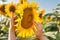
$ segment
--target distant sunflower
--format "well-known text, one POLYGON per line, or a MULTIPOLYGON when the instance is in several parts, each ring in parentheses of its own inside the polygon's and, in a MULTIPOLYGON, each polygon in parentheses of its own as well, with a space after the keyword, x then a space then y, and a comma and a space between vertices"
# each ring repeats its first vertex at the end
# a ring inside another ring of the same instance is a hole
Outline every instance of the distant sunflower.
POLYGON ((5 4, 0 4, 0 14, 5 15, 6 14, 5 9, 5 4))
POLYGON ((57 21, 57 24, 60 25, 60 21, 57 21))
POLYGON ((17 5, 13 3, 10 3, 6 5, 5 10, 7 14, 7 16, 11 17, 11 13, 12 11, 15 15, 17 9, 17 5))
POLYGON ((58 16, 57 19, 57 24, 60 25, 60 16, 58 16))
POLYGON ((33 28, 32 30, 33 27, 36 28, 35 24, 34 26, 32 22, 33 20, 37 22, 40 22, 39 18, 39 14, 38 14, 36 9, 31 6, 31 4, 22 4, 24 5, 20 5, 20 8, 18 12, 20 13, 21 18, 17 18, 19 19, 15 20, 17 22, 18 20, 17 27, 17 31, 16 29, 17 36, 25 38, 26 37, 32 36, 34 33, 33 28))
POLYGON ((22 4, 28 0, 19 0, 19 4, 22 4))
POLYGON ((46 21, 52 21, 53 17, 52 16, 48 16, 47 18, 46 16, 46 21))

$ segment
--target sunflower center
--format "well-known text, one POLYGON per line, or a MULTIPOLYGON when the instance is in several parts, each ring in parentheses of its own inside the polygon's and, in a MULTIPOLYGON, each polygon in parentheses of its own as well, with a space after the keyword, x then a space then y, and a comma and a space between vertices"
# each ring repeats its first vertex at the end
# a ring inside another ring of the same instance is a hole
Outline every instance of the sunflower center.
POLYGON ((32 8, 27 8, 23 10, 25 11, 24 12, 23 17, 21 21, 21 26, 26 29, 30 28, 33 24, 32 22, 33 20, 33 15, 32 8))
POLYGON ((38 16, 41 18, 42 18, 42 13, 38 16))
POLYGON ((21 4, 23 4, 23 0, 21 0, 21 4))
POLYGON ((20 0, 20 3, 23 4, 23 2, 28 1, 26 0, 20 0))
POLYGON ((0 12, 1 10, 4 14, 5 12, 5 5, 4 5, 0 8, 0 12))
POLYGON ((16 8, 14 6, 10 6, 9 10, 11 11, 9 12, 15 12, 16 8))
POLYGON ((49 15, 48 19, 52 18, 50 17, 49 15))

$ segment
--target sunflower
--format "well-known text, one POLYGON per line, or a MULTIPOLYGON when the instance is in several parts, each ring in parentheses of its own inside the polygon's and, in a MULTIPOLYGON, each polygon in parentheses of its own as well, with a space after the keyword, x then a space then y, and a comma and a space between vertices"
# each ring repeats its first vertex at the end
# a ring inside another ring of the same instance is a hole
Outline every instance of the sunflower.
POLYGON ((6 14, 7 12, 7 16, 11 17, 11 13, 12 11, 15 15, 17 9, 17 5, 12 2, 12 3, 7 4, 5 8, 6 14))
POLYGON ((0 4, 0 14, 5 15, 6 14, 5 9, 5 4, 0 4))
POLYGON ((46 19, 46 21, 52 21, 53 17, 52 19, 52 16, 48 16, 46 19))
MULTIPOLYGON (((39 14, 38 14, 36 9, 31 6, 31 4, 23 4, 18 6, 20 6, 20 9, 18 11, 20 14, 21 18, 19 18, 16 20, 14 21, 18 22, 16 26, 17 26, 17 31, 16 29, 17 36, 25 38, 26 37, 32 36, 34 33, 33 28, 32 30, 33 27, 36 28, 35 24, 34 26, 32 22, 33 20, 37 22, 40 22, 39 18, 39 14)), ((26 2, 25 1, 25 3, 26 3, 26 2)))
POLYGON ((45 12, 45 10, 43 8, 39 13, 40 23, 44 22, 43 21, 43 15, 45 12))
POLYGON ((57 24, 60 25, 60 21, 57 21, 57 24))
POLYGON ((22 4, 28 0, 19 0, 19 3, 22 4))

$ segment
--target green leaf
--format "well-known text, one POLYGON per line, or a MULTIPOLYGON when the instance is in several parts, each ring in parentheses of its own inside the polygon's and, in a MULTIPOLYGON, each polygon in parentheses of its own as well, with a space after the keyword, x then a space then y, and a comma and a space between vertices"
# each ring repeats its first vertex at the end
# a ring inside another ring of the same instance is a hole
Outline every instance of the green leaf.
POLYGON ((60 40, 60 31, 58 34, 57 32, 56 39, 56 40, 60 40))
POLYGON ((59 4, 56 6, 60 6, 60 2, 59 4))

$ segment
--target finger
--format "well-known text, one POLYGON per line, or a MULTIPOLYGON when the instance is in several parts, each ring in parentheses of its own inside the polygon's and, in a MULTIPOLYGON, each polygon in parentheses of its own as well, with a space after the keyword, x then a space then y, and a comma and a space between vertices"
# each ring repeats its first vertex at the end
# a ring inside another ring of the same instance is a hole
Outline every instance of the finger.
POLYGON ((36 23, 34 20, 33 23, 36 27, 38 31, 42 31, 42 28, 40 23, 36 23))
POLYGON ((15 13, 11 12, 12 15, 11 20, 11 28, 14 29, 15 29, 14 22, 14 14, 15 13))
POLYGON ((34 21, 33 22, 33 23, 36 27, 38 24, 34 21))
POLYGON ((17 18, 17 16, 14 16, 14 20, 18 19, 17 18))
POLYGON ((41 26, 41 24, 34 21, 33 20, 33 24, 36 26, 40 28, 41 26))
POLYGON ((33 29, 33 30, 36 36, 38 36, 42 34, 43 33, 39 31, 34 28, 33 29))
POLYGON ((38 31, 36 30, 38 29, 32 28, 35 33, 38 31))
POLYGON ((37 27, 38 30, 42 31, 42 27, 40 23, 36 23, 38 24, 37 27))

